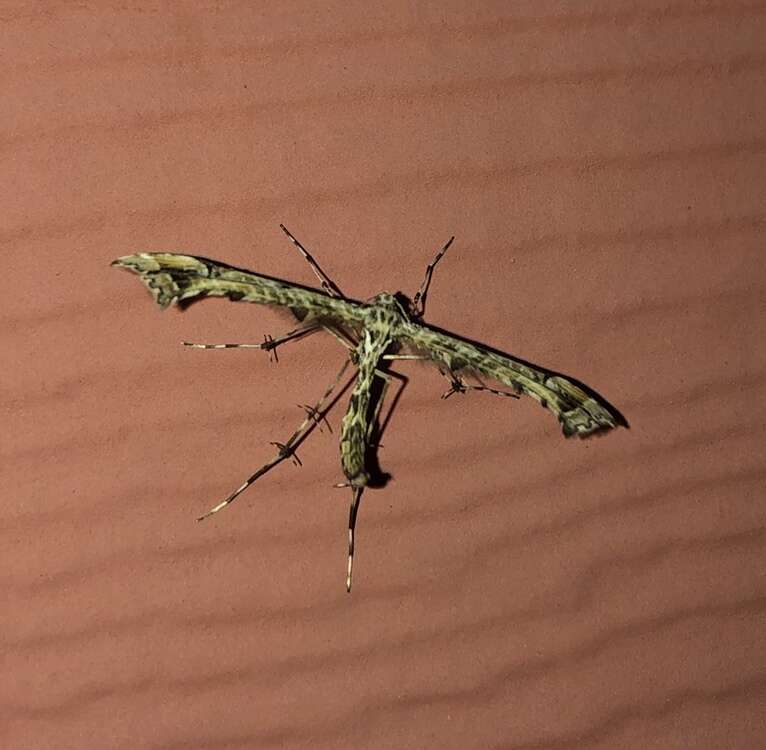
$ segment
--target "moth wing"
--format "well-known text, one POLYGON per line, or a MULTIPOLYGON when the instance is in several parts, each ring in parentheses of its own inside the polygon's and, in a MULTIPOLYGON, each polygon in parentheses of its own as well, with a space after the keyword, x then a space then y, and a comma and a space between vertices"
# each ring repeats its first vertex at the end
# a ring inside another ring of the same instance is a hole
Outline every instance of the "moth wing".
POLYGON ((410 322, 403 326, 398 338, 407 347, 426 357, 442 368, 453 373, 467 372, 480 374, 512 388, 516 393, 528 395, 557 416, 566 437, 575 435, 582 437, 618 426, 627 426, 625 419, 598 396, 566 377, 428 326, 410 322))
POLYGON ((205 297, 225 297, 233 301, 241 301, 287 308, 301 321, 311 318, 325 319, 354 325, 362 322, 360 303, 329 296, 323 292, 263 275, 243 270, 202 257, 170 253, 140 253, 117 258, 111 265, 125 268, 136 274, 153 295, 157 303, 164 309, 172 304, 184 305, 205 297))

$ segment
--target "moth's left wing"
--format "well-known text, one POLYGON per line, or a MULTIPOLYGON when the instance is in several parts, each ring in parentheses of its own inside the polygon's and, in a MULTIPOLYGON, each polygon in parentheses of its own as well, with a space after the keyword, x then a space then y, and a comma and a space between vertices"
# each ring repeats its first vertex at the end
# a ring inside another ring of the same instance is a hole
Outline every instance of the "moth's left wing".
POLYGON ((406 322, 397 332, 397 339, 451 372, 456 373, 464 371, 482 374, 531 397, 557 416, 565 436, 577 435, 583 437, 593 433, 626 424, 623 418, 593 393, 587 393, 578 385, 565 377, 472 343, 463 339, 415 322, 406 322))
POLYGON ((141 253, 116 259, 111 265, 125 268, 137 274, 153 295, 158 304, 164 308, 173 303, 181 303, 208 296, 226 297, 233 301, 242 301, 288 308, 301 320, 307 317, 332 320, 353 325, 362 322, 361 307, 359 303, 333 297, 321 292, 262 275, 238 269, 219 262, 196 256, 168 253, 141 253))

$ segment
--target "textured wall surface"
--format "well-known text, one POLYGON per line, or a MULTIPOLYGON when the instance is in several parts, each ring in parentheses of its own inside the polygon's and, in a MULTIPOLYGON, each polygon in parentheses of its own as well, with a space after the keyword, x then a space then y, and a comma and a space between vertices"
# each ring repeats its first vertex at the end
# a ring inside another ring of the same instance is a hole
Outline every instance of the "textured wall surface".
POLYGON ((363 3, 290 1, 277 3, 1 2, 0 241, 5 274, 1 302, 0 745, 12 749, 491 748, 508 750, 756 748, 766 734, 766 270, 766 3, 681 0, 363 3), (336 442, 343 404, 330 415, 334 433, 315 433, 299 454, 304 466, 281 465, 224 512, 198 525, 194 520, 273 454, 269 441, 287 437, 335 374, 345 354, 334 340, 320 335, 282 348, 278 364, 261 352, 185 350, 179 341, 259 341, 292 325, 277 310, 217 300, 161 313, 135 278, 108 266, 113 257, 144 250, 188 251, 305 284, 316 280, 277 226, 281 220, 304 242, 349 296, 363 299, 383 289, 415 291, 426 264, 451 234, 458 237, 435 275, 426 318, 434 324, 583 380, 624 411, 632 427, 591 441, 565 441, 553 417, 535 404, 476 393, 439 400, 446 385, 435 369, 411 362, 396 368, 410 378, 384 437, 379 460, 393 480, 365 496, 359 516, 354 592, 344 591, 348 492, 331 486, 342 479, 336 442))

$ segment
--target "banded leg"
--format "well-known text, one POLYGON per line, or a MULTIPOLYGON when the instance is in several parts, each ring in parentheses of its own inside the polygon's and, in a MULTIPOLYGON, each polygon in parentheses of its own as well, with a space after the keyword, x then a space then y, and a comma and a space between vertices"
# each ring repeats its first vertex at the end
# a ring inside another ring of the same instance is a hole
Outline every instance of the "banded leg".
POLYGON ((359 503, 364 487, 352 487, 352 499, 349 514, 348 541, 348 554, 347 577, 346 585, 348 594, 351 590, 354 547, 354 534, 359 503))
POLYGON ((458 374, 452 371, 446 372, 440 369, 441 374, 450 381, 450 387, 446 392, 442 394, 441 398, 446 399, 455 393, 465 393, 470 390, 483 391, 500 396, 520 399, 519 393, 504 391, 485 386, 483 384, 475 385, 466 383, 458 374))
POLYGON ((432 361, 431 358, 423 355, 409 354, 402 355, 396 354, 386 354, 388 355, 383 355, 382 359, 389 361, 403 360, 414 361, 432 361))
MULTIPOLYGON (((355 536, 355 529, 359 504, 365 485, 353 485, 350 481, 336 486, 351 486, 352 496, 349 513, 348 539, 347 592, 351 591, 355 536)), ((364 439, 364 445, 363 450, 366 455, 372 444, 372 439, 377 425, 388 388, 393 378, 390 374, 377 369, 374 374, 383 380, 383 387, 375 405, 373 416, 367 427, 364 439)), ((380 426, 378 433, 382 433, 384 427, 380 426)))
MULTIPOLYGON (((448 373, 440 369, 440 373, 446 378, 450 380, 450 387, 446 392, 442 394, 441 398, 445 399, 455 393, 465 393, 470 390, 483 391, 496 395, 514 398, 518 399, 520 397, 517 393, 499 390, 481 384, 477 385, 466 383, 457 373, 451 372, 448 373)), ((430 357, 419 355, 384 355, 381 359, 389 360, 433 361, 430 357)))
POLYGON ((318 263, 302 244, 298 241, 286 227, 280 223, 280 228, 285 233, 288 238, 296 247, 304 258, 309 264, 312 270, 320 282, 322 288, 328 295, 338 298, 344 298, 344 296, 338 287, 322 270, 318 263))
POLYGON ((325 412, 321 412, 317 410, 316 406, 312 406, 307 404, 299 404, 298 407, 304 410, 308 416, 314 421, 321 434, 323 431, 323 423, 327 428, 329 433, 332 435, 333 431, 325 412))
POLYGON ((327 325, 321 325, 322 329, 331 335, 343 346, 348 350, 352 362, 356 362, 356 357, 355 353, 357 346, 357 342, 354 341, 348 333, 339 327, 327 325))
POLYGON ((248 479, 221 502, 196 520, 200 521, 216 513, 230 504, 259 478, 275 466, 288 458, 298 458, 295 454, 297 448, 313 430, 317 426, 319 417, 327 411, 347 388, 350 381, 331 399, 333 392, 341 379, 351 361, 347 359, 333 382, 316 405, 312 407, 306 418, 285 443, 271 443, 278 447, 278 452, 276 456, 253 473, 248 479))
MULTIPOLYGON (((376 405, 375 418, 372 425, 379 423, 376 437, 378 441, 385 431, 404 389, 408 382, 408 378, 400 373, 392 372, 384 372, 380 370, 376 370, 376 375, 385 381, 381 394, 380 399, 376 405), (381 411, 382 413, 383 402, 389 387, 394 380, 398 381, 399 387, 388 408, 384 419, 379 422, 381 411)), ((382 447, 382 444, 378 442, 375 447, 382 447)), ((368 440, 372 440, 373 435, 372 431, 368 440)))
POLYGON ((182 342, 183 345, 191 348, 204 349, 257 349, 269 352, 273 351, 276 360, 276 348, 282 344, 292 340, 296 340, 313 333, 320 329, 320 326, 311 324, 294 329, 275 339, 268 335, 264 336, 264 342, 259 344, 247 343, 208 343, 182 342))
POLYGON ((453 235, 439 252, 431 263, 427 266, 424 278, 420 288, 413 298, 410 313, 416 318, 420 318, 424 315, 426 298, 434 269, 437 264, 444 255, 454 240, 453 235))

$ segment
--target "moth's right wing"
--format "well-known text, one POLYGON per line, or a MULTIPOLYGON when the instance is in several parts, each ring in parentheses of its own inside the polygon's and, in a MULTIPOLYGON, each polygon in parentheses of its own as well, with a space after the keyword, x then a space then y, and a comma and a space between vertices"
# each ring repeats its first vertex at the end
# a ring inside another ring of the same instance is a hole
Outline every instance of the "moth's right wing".
POLYGON ((407 322, 396 334, 400 341, 448 371, 455 373, 462 371, 477 373, 493 379, 531 397, 556 415, 567 438, 573 435, 584 437, 593 433, 626 425, 624 419, 593 393, 586 392, 577 384, 564 376, 551 372, 430 327, 414 322, 407 322))
POLYGON ((172 253, 140 253, 118 258, 111 264, 134 272, 152 293, 157 303, 163 308, 195 299, 211 296, 225 297, 233 301, 242 301, 288 308, 301 320, 308 318, 318 318, 354 326, 362 323, 361 304, 330 296, 322 292, 258 274, 241 270, 206 258, 172 253))

